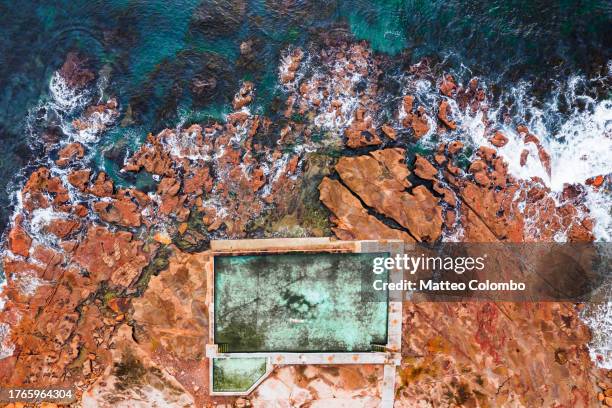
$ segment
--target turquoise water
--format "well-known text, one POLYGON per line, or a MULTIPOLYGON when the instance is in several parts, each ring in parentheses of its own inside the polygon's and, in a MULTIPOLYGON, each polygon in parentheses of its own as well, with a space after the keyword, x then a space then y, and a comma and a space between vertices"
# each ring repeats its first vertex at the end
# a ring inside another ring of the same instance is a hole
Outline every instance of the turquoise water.
POLYGON ((254 384, 266 373, 267 359, 263 358, 215 358, 213 361, 213 392, 245 392, 254 384))
POLYGON ((281 254, 215 257, 215 343, 227 345, 227 352, 284 351, 293 352, 372 351, 374 344, 387 345, 387 297, 380 298, 381 293, 376 292, 371 288, 373 258, 387 255, 380 253, 343 254, 327 253, 281 254))
POLYGON ((104 152, 125 142, 121 156, 145 137, 147 132, 184 122, 199 121, 222 117, 241 79, 252 79, 258 82, 257 108, 270 114, 270 105, 279 94, 275 85, 279 51, 292 43, 302 44, 316 37, 317 32, 336 30, 352 33, 356 38, 369 40, 375 50, 397 56, 397 69, 426 56, 466 75, 479 74, 502 86, 506 81, 537 76, 548 79, 540 87, 548 90, 554 78, 580 72, 595 75, 610 58, 612 8, 608 1, 489 1, 453 0, 449 1, 395 0, 300 1, 258 0, 199 1, 129 0, 94 1, 82 0, 12 2, 0 0, 0 122, 0 173, 6 176, 0 179, 0 223, 4 223, 9 212, 7 185, 32 158, 43 153, 37 142, 45 128, 58 125, 53 116, 27 130, 25 118, 37 116, 36 106, 47 97, 50 76, 62 63, 68 51, 77 50, 90 58, 92 66, 108 74, 108 94, 117 95, 123 108, 130 104, 133 114, 130 123, 104 135, 96 162, 114 175, 119 165, 104 152), (193 93, 193 79, 216 79, 216 89, 202 94, 193 93), (255 59, 241 59, 239 45, 246 40, 253 40, 255 59))

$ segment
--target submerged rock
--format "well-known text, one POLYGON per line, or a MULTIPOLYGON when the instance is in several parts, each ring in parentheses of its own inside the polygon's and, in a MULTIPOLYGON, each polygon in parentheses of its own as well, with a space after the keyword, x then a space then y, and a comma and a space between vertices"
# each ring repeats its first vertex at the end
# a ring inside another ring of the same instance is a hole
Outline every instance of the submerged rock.
POLYGON ((209 36, 217 36, 230 34, 239 30, 246 13, 246 2, 242 0, 217 1, 203 0, 193 13, 189 30, 209 36))
POLYGON ((95 74, 88 65, 88 60, 81 55, 75 52, 68 53, 65 61, 59 71, 59 75, 65 80, 67 85, 72 88, 83 88, 91 83, 95 78, 95 74))

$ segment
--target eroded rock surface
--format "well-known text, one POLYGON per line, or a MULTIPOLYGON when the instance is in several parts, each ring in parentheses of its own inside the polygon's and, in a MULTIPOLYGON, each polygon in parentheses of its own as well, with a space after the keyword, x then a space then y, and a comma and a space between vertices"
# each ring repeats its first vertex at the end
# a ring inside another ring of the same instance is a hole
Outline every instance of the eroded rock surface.
POLYGON ((381 403, 382 366, 361 365, 351 366, 292 366, 280 367, 258 387, 253 396, 251 402, 254 407, 268 408, 290 404, 288 406, 325 408, 330 407, 347 407, 372 408, 379 407, 381 403))

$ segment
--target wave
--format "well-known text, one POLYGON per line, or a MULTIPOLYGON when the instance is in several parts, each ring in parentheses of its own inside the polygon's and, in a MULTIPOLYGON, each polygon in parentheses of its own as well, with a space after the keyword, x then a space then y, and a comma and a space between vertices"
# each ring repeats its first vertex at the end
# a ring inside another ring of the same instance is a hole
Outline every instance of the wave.
MULTIPOLYGON (((498 98, 498 102, 489 106, 484 110, 461 109, 455 99, 448 99, 453 119, 457 125, 457 130, 443 135, 438 139, 431 130, 420 143, 432 149, 441 141, 460 140, 473 147, 484 146, 494 147, 508 164, 508 171, 517 178, 527 180, 537 177, 550 189, 552 198, 558 198, 567 184, 585 185, 586 180, 595 176, 612 174, 612 99, 597 100, 587 94, 577 91, 588 87, 592 81, 580 76, 573 76, 558 86, 556 91, 543 102, 531 96, 532 84, 524 81, 512 87, 498 98), (533 143, 525 143, 525 135, 517 130, 518 125, 525 125, 539 141, 550 157, 550 175, 538 154, 538 147, 533 143), (504 147, 495 147, 489 140, 494 130, 502 132, 509 140, 504 147), (521 163, 525 151, 529 152, 527 158, 521 163)), ((594 234, 597 240, 607 242, 612 240, 611 192, 603 188, 599 189, 587 187, 585 200, 591 216, 595 220, 594 234)), ((427 80, 409 80, 403 91, 414 95, 423 106, 437 106, 444 97, 427 80)), ((565 236, 559 236, 558 240, 565 240, 565 236)))

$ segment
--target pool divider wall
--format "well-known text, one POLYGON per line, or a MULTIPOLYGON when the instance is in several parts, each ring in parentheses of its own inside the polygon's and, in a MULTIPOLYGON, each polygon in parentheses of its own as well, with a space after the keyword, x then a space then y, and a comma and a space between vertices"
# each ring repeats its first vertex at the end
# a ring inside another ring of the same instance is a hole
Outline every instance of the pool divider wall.
MULTIPOLYGON (((221 353, 217 344, 207 344, 206 355, 210 360, 210 373, 211 395, 248 395, 272 372, 275 365, 362 364, 384 364, 382 391, 382 408, 392 407, 395 393, 395 377, 396 367, 401 363, 402 305, 401 300, 389 299, 388 304, 387 343, 385 352, 331 352, 327 353, 311 352, 263 352, 241 353, 221 353), (213 358, 231 358, 267 358, 267 371, 247 392, 216 392, 212 389, 213 379, 213 358)), ((295 252, 360 253, 386 252, 393 256, 404 253, 406 244, 402 241, 395 240, 363 241, 341 241, 326 237, 327 238, 285 238, 211 241, 211 255, 205 267, 207 285, 206 302, 209 312, 209 338, 213 342, 215 337, 214 292, 214 257, 218 255, 278 254, 295 252)), ((390 281, 397 281, 401 279, 401 271, 395 269, 391 271, 390 281)))

